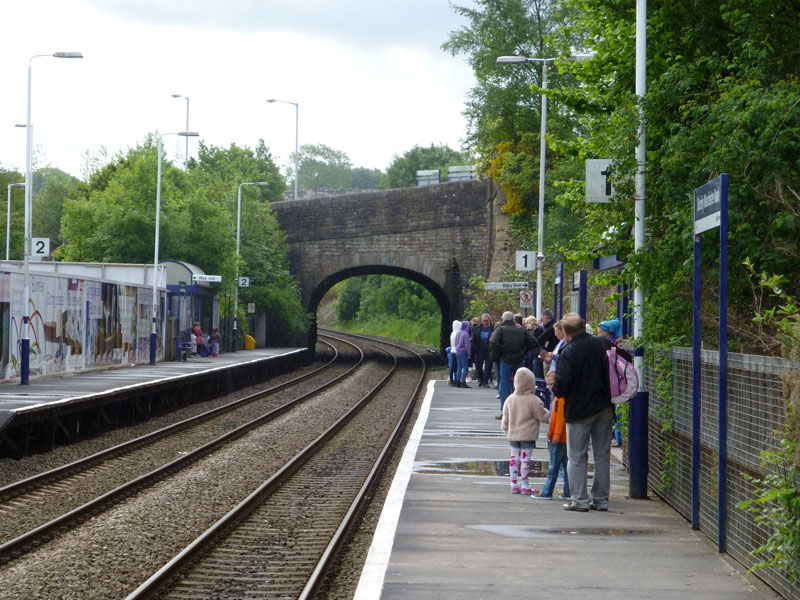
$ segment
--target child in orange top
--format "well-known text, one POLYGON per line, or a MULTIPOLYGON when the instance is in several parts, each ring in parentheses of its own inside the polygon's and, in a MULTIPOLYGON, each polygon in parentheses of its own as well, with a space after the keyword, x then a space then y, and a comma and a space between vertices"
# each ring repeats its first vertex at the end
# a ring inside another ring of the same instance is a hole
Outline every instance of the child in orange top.
MULTIPOLYGON (((550 455, 550 462, 547 479, 541 493, 531 497, 542 499, 552 499, 559 471, 563 465, 564 473, 564 483, 562 499, 570 498, 570 491, 567 470, 566 424, 564 418, 564 397, 555 397, 551 406, 551 415, 548 435, 550 455)), ((548 388, 552 390, 552 386, 555 379, 555 371, 548 371, 545 376, 548 388)))

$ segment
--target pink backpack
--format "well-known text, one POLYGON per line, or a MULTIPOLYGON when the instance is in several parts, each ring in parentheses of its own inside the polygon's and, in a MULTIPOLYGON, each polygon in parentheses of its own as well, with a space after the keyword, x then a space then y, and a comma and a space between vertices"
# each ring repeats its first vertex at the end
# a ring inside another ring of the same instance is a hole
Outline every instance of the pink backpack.
POLYGON ((611 390, 612 403, 619 404, 627 402, 638 392, 639 386, 638 374, 634 366, 624 358, 617 354, 617 347, 612 347, 606 351, 609 362, 609 374, 611 390))

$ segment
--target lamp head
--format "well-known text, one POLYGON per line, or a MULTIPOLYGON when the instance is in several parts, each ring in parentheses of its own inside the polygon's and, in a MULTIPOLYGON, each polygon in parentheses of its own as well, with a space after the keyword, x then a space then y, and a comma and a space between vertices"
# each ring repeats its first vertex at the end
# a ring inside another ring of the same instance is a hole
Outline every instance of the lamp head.
POLYGON ((181 132, 177 132, 178 137, 179 136, 188 137, 198 137, 200 133, 193 131, 183 131, 181 132))
POLYGON ((496 64, 517 64, 527 62, 530 60, 526 57, 518 56, 501 56, 496 59, 496 64))
POLYGON ((56 52, 51 56, 58 58, 83 58, 82 52, 56 52))
POLYGON ((184 97, 180 94, 171 94, 171 97, 175 98, 179 98, 184 97))

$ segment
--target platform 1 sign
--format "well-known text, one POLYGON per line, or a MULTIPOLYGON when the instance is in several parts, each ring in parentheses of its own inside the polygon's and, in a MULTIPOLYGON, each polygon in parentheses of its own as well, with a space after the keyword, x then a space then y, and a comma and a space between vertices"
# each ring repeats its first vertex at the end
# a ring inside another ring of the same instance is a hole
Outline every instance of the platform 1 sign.
POLYGON ((585 199, 587 203, 609 203, 615 191, 613 185, 611 166, 611 159, 587 159, 585 170, 585 199))
POLYGON ((484 282, 484 290, 497 290, 520 289, 526 289, 530 286, 529 282, 484 282))

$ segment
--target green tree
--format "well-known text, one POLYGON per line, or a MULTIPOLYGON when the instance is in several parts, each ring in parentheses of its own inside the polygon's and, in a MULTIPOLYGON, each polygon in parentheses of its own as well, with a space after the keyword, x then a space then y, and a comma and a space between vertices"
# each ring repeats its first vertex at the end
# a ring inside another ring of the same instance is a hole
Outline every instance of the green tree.
MULTIPOLYGON (((24 187, 16 187, 11 189, 11 230, 10 257, 17 260, 23 259, 24 217, 24 187)), ((1 211, 0 222, 2 226, 2 237, 3 241, 2 250, 3 260, 9 260, 5 255, 8 207, 6 203, 8 199, 8 184, 24 183, 24 175, 12 170, 6 170, 0 166, 0 188, 4 196, 3 210, 1 211)))
MULTIPOLYGON (((305 144, 300 147, 299 167, 299 189, 304 190, 347 190, 353 188, 353 179, 352 164, 347 154, 323 144, 305 144)), ((290 176, 295 176, 290 168, 290 176)), ((294 162, 294 153, 291 158, 294 162)))
POLYGON ((395 155, 394 159, 387 169, 380 186, 383 189, 391 189, 403 187, 412 187, 416 185, 416 171, 438 169, 442 171, 442 180, 446 180, 446 171, 448 166, 461 166, 473 163, 467 156, 444 145, 433 145, 429 147, 424 147, 417 145, 400 156, 395 155))
POLYGON ((370 169, 363 167, 354 167, 352 170, 352 188, 360 190, 375 190, 379 187, 383 173, 378 169, 370 169))
POLYGON ((61 227, 64 201, 76 194, 81 184, 80 180, 56 168, 45 168, 37 171, 34 175, 34 180, 40 184, 35 186, 36 192, 33 201, 33 237, 46 237, 51 239, 51 252, 62 242, 61 227))

